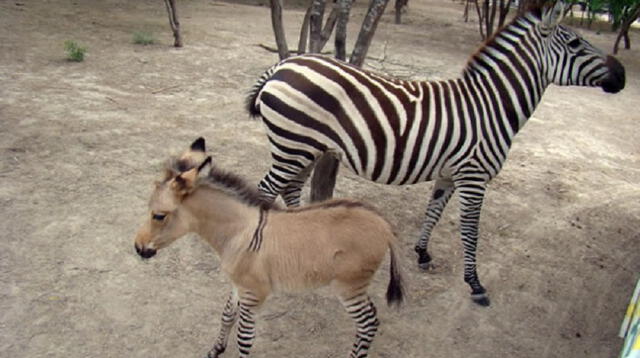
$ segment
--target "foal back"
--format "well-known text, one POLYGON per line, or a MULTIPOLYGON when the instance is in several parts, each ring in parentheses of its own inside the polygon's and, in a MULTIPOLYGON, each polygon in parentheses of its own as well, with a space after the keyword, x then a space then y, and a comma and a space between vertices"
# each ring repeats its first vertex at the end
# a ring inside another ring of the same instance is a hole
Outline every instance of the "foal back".
POLYGON ((387 252, 396 244, 396 238, 389 223, 373 209, 361 203, 345 200, 333 200, 328 202, 293 210, 269 212, 263 234, 263 241, 254 263, 260 263, 253 268, 263 274, 273 285, 272 290, 297 291, 312 289, 330 284, 342 291, 348 287, 367 285, 376 271, 387 252))

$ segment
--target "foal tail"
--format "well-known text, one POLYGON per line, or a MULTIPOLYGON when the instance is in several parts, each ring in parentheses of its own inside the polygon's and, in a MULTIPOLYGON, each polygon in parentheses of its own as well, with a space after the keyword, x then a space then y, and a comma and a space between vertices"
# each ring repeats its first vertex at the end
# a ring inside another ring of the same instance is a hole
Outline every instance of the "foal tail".
POLYGON ((397 308, 403 302, 405 294, 404 293, 404 281, 402 271, 400 266, 399 266, 397 254, 397 248, 395 243, 389 243, 390 253, 390 278, 386 294, 387 304, 391 306, 395 305, 397 308))

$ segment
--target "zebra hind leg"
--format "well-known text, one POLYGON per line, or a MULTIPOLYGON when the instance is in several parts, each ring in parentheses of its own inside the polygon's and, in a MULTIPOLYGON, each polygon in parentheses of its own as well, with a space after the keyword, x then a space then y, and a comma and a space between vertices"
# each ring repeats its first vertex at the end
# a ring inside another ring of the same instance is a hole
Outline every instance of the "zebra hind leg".
POLYGON ((282 195, 288 207, 289 206, 299 204, 300 200, 300 192, 303 185, 310 172, 313 162, 306 160, 302 163, 298 161, 291 161, 283 162, 281 158, 279 162, 274 156, 276 160, 268 172, 258 185, 258 189, 261 193, 265 201, 273 202, 278 195, 282 195))
POLYGON ((282 194, 283 199, 287 207, 295 207, 300 206, 301 191, 312 170, 314 166, 313 163, 302 170, 294 180, 293 178, 285 188, 282 194))
POLYGON ((459 193, 460 207, 460 230, 463 247, 464 263, 464 279, 471 289, 471 297, 474 302, 482 306, 490 306, 490 301, 485 288, 481 285, 476 268, 476 256, 477 244, 479 233, 479 225, 480 215, 485 189, 484 185, 476 182, 472 182, 467 185, 457 185, 459 193))
POLYGON ((418 256, 418 266, 424 270, 429 270, 433 268, 432 259, 428 252, 428 243, 433 229, 439 220, 446 206, 454 191, 454 186, 452 181, 440 179, 436 181, 427 208, 425 220, 423 224, 420 237, 414 248, 418 256))

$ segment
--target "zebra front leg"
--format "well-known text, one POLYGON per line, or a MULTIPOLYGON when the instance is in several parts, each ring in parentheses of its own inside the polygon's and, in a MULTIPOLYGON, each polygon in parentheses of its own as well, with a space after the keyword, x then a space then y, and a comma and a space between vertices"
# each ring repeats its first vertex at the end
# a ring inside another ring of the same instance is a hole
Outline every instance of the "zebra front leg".
POLYGON ((341 301, 350 317, 356 322, 356 339, 348 358, 362 358, 367 357, 368 351, 375 336, 379 325, 376 308, 366 293, 363 293, 347 299, 341 297, 341 301))
POLYGON ((216 342, 211 350, 207 353, 207 358, 217 358, 226 350, 229 334, 231 329, 237 320, 238 314, 238 298, 235 288, 230 295, 224 308, 222 313, 221 326, 216 342))
POLYGON ((432 259, 428 252, 428 243, 433 229, 439 220, 446 206, 454 191, 454 186, 452 181, 443 179, 438 179, 435 184, 427 208, 425 220, 423 224, 419 240, 418 240, 414 249, 418 255, 418 265, 421 269, 426 270, 432 269, 431 261, 432 259))
POLYGON ((239 350, 239 357, 242 358, 249 356, 255 337, 255 320, 254 316, 261 305, 263 301, 263 299, 250 292, 244 292, 241 296, 239 302, 239 322, 237 330, 237 342, 239 350))
POLYGON ((472 299, 475 303, 484 306, 490 306, 490 301, 485 289, 481 284, 476 271, 476 256, 477 244, 479 233, 479 225, 480 215, 485 189, 485 183, 473 182, 460 185, 456 182, 459 195, 460 203, 460 230, 463 247, 464 261, 464 280, 470 286, 472 299))

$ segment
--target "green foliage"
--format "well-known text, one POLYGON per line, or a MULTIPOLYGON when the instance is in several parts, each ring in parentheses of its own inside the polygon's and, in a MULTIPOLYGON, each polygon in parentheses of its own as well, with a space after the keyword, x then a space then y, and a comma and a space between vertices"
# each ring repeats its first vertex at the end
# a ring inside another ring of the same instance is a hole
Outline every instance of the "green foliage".
POLYGON ((133 35, 133 40, 134 44, 145 45, 149 45, 154 44, 156 40, 155 39, 154 35, 150 32, 144 31, 135 31, 133 35))
POLYGON ((629 16, 631 16, 632 9, 639 3, 639 0, 608 0, 609 4, 609 11, 613 18, 612 26, 612 30, 617 30, 622 23, 629 16))
POLYGON ((67 52, 67 60, 77 62, 82 62, 84 59, 86 48, 78 45, 75 41, 67 40, 64 44, 65 51, 67 52))
MULTIPOLYGON (((589 23, 591 23, 595 17, 596 13, 608 13, 610 16, 612 30, 616 31, 619 27, 628 17, 632 15, 633 9, 637 7, 640 3, 640 0, 586 0, 585 2, 588 9, 588 13, 589 23)), ((575 0, 571 1, 575 3, 575 0)))

